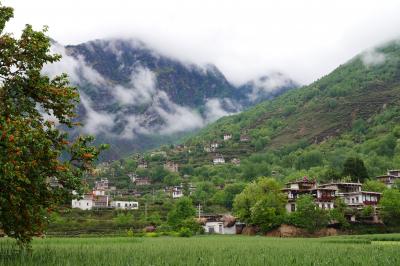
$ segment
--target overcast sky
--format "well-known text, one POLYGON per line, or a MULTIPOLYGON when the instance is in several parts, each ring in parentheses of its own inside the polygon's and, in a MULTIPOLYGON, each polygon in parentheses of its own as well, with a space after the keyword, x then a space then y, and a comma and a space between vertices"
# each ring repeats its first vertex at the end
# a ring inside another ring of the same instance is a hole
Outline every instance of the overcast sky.
POLYGON ((138 38, 165 54, 187 61, 198 63, 215 63, 231 82, 240 83, 271 71, 280 71, 305 84, 321 77, 363 50, 400 36, 400 1, 382 0, 337 0, 333 1, 289 0, 270 1, 264 0, 196 0, 144 0, 138 1, 128 0, 98 0, 94 1, 76 0, 3 0, 2 4, 15 7, 15 18, 8 25, 8 31, 18 33, 27 22, 37 28, 47 24, 50 28, 50 36, 63 44, 75 44, 98 38, 122 37, 129 38, 138 38))

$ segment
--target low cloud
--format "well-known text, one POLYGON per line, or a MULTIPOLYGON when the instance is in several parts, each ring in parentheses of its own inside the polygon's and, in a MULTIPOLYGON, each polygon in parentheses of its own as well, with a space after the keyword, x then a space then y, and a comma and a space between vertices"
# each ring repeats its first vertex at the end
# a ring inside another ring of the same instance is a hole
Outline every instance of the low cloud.
POLYGON ((130 87, 126 87, 118 85, 113 89, 113 93, 117 101, 125 105, 129 104, 132 105, 145 104, 151 102, 153 97, 156 92, 156 81, 155 74, 147 68, 142 67, 138 67, 131 73, 130 87))
POLYGON ((79 84, 85 81, 98 86, 103 85, 106 83, 105 79, 96 71, 91 67, 87 65, 82 55, 77 58, 68 55, 65 47, 55 42, 51 47, 51 52, 56 54, 60 54, 63 58, 59 61, 51 64, 45 65, 43 69, 43 73, 53 78, 61 73, 67 73, 71 82, 74 84, 79 84))
POLYGON ((374 49, 369 49, 371 50, 368 50, 361 55, 361 59, 363 63, 366 67, 369 67, 383 64, 386 60, 386 55, 383 53, 379 52, 374 49))
POLYGON ((85 109, 86 115, 83 122, 84 122, 83 131, 86 133, 91 134, 104 133, 109 134, 114 126, 115 120, 115 115, 110 113, 95 111, 92 106, 92 103, 88 97, 81 93, 81 103, 85 109))
POLYGON ((257 79, 251 82, 252 87, 252 91, 250 92, 248 96, 251 101, 255 101, 256 99, 260 97, 260 95, 271 93, 278 89, 288 86, 292 85, 293 84, 293 80, 292 80, 283 74, 281 73, 276 72, 272 72, 267 75, 257 79))
MULTIPOLYGON (((68 73, 71 83, 83 88, 87 86, 93 94, 80 90, 81 106, 84 110, 83 125, 81 131, 86 134, 104 134, 111 138, 133 139, 139 135, 149 135, 153 134, 170 135, 176 133, 198 129, 224 116, 232 114, 241 110, 241 106, 228 98, 222 99, 213 98, 206 100, 203 113, 190 107, 177 104, 170 99, 166 92, 157 88, 157 81, 156 74, 149 69, 141 65, 135 65, 132 71, 130 80, 128 84, 113 84, 86 63, 82 56, 74 57, 70 56, 64 47, 58 44, 54 44, 51 51, 62 55, 62 60, 56 63, 45 67, 44 73, 52 77, 62 73, 68 73), (108 94, 110 95, 109 102, 102 101, 102 107, 94 100, 108 94), (144 109, 140 112, 134 111, 139 107, 144 109)), ((189 69, 200 70, 218 75, 220 74, 215 67, 207 66, 203 68, 192 64, 186 64, 189 69)), ((104 48, 114 53, 119 57, 123 56, 119 49, 120 44, 116 41, 104 48)), ((132 45, 143 45, 132 40, 132 45)))

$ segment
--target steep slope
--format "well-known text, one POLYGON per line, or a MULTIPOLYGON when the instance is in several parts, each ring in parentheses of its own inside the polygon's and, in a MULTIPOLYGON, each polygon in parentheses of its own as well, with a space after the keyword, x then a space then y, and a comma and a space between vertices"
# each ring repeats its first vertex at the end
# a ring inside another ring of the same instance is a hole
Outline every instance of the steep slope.
POLYGON ((94 134, 100 142, 111 143, 111 150, 107 152, 106 157, 116 159, 130 153, 168 143, 172 143, 187 133, 199 129, 223 116, 239 112, 260 100, 270 98, 285 90, 298 86, 292 81, 279 73, 279 79, 272 75, 270 80, 279 80, 278 84, 271 82, 263 85, 269 88, 261 93, 263 89, 260 84, 255 90, 250 83, 244 87, 236 87, 228 82, 222 73, 213 65, 201 66, 182 62, 163 55, 137 40, 114 40, 98 40, 77 45, 64 47, 58 44, 54 44, 54 51, 63 55, 62 61, 55 65, 48 66, 46 72, 51 75, 63 71, 69 73, 73 84, 79 87, 81 94, 81 104, 78 109, 79 119, 84 125, 80 133, 94 134))
POLYGON ((225 132, 247 132, 255 139, 262 130, 269 139, 267 147, 280 147, 300 140, 306 140, 310 143, 319 143, 331 137, 337 136, 350 129, 357 119, 367 120, 384 109, 396 105, 400 98, 399 88, 400 82, 400 46, 396 41, 383 47, 368 51, 354 58, 347 63, 339 67, 330 74, 307 86, 290 91, 271 101, 264 102, 240 114, 222 119, 206 128, 197 136, 198 140, 219 138, 225 132))
POLYGON ((186 150, 179 152, 172 150, 168 152, 170 160, 175 160, 183 165, 185 170, 189 166, 199 170, 194 170, 195 175, 201 173, 212 179, 226 176, 232 179, 239 178, 252 179, 258 176, 271 174, 287 178, 297 178, 303 174, 328 179, 341 172, 343 163, 347 157, 354 156, 361 157, 365 162, 371 177, 383 173, 389 168, 400 168, 400 43, 396 41, 360 54, 338 68, 328 75, 307 86, 287 92, 272 100, 263 102, 239 114, 223 118, 205 128, 185 142, 186 150), (241 158, 241 165, 234 167, 230 164, 208 170, 216 153, 224 156, 227 162, 234 158, 241 158), (219 147, 213 152, 203 151, 213 142, 219 142, 219 147), (233 134, 232 139, 227 141, 222 140, 224 133, 233 134), (249 140, 240 140, 240 135, 247 136, 249 140))

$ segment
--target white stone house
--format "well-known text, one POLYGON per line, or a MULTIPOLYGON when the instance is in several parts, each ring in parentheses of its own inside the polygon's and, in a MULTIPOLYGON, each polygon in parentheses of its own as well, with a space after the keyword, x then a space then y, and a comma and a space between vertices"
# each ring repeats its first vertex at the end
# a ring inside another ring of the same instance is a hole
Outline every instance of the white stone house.
POLYGON ((225 133, 223 137, 224 142, 225 141, 229 141, 228 140, 232 139, 232 134, 226 133, 225 133))
POLYGON ((173 199, 180 198, 184 196, 183 192, 183 188, 180 186, 175 186, 172 190, 172 197, 173 199))
POLYGON ((234 225, 230 227, 224 226, 224 223, 222 222, 215 221, 211 222, 205 222, 207 223, 203 226, 205 233, 208 233, 213 234, 211 233, 220 234, 236 234, 236 225, 234 225))
POLYGON ((84 210, 91 210, 93 207, 94 206, 93 195, 84 195, 82 199, 73 199, 72 202, 72 208, 76 208, 84 210))
POLYGON ((214 165, 221 164, 225 164, 225 160, 223 156, 221 155, 216 155, 213 159, 213 163, 214 165))
POLYGON ((116 209, 133 210, 138 210, 139 208, 139 203, 135 201, 128 201, 118 200, 116 201, 112 201, 111 206, 115 208, 116 209))
POLYGON ((214 234, 236 234, 236 218, 230 215, 203 215, 199 219, 205 232, 205 233, 214 234))

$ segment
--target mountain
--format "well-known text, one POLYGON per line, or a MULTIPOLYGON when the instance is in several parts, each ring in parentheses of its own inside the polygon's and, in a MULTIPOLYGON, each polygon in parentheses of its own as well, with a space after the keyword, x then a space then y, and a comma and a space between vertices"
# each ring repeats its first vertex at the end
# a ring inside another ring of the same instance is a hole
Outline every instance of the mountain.
POLYGON ((183 151, 171 150, 167 152, 170 160, 174 160, 182 164, 183 169, 193 169, 194 179, 206 176, 215 183, 224 175, 230 179, 242 179, 251 180, 259 176, 272 175, 287 179, 298 178, 305 175, 329 180, 340 175, 344 161, 349 157, 359 157, 364 161, 369 173, 370 177, 385 173, 387 169, 400 168, 400 42, 394 41, 364 52, 356 56, 330 73, 309 85, 293 90, 288 91, 269 101, 265 101, 241 113, 222 118, 203 129, 197 134, 184 141, 187 149, 183 151), (241 159, 240 166, 233 167, 231 163, 211 169, 212 159, 216 154, 222 155, 228 163, 233 158, 241 159), (219 142, 219 147, 212 153, 203 150, 213 142, 219 142), (227 133, 233 135, 231 140, 224 141, 222 136, 227 133), (249 139, 240 140, 241 135, 249 139))
POLYGON ((62 55, 63 59, 57 63, 46 67, 45 72, 51 76, 65 71, 69 74, 72 84, 78 86, 81 96, 81 103, 78 108, 79 120, 85 125, 78 131, 70 134, 87 133, 95 135, 98 142, 111 143, 111 148, 104 156, 108 159, 117 159, 131 153, 159 146, 161 144, 172 143, 189 133, 197 130, 221 117, 239 112, 260 101, 274 97, 282 92, 299 86, 293 81, 281 73, 273 73, 241 86, 233 86, 214 65, 201 66, 171 58, 160 53, 138 40, 110 39, 106 40, 98 40, 76 45, 63 46, 57 43, 53 43, 53 51, 62 55))

